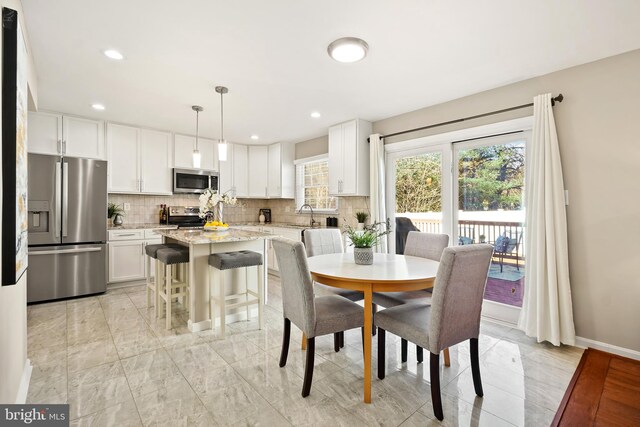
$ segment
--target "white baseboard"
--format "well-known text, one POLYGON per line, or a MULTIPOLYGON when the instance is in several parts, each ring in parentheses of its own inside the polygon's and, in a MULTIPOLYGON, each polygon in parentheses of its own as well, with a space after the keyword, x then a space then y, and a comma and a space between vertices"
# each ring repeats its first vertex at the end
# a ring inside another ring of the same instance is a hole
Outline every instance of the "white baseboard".
POLYGON ((588 348, 588 347, 604 351, 624 357, 636 360, 640 360, 640 351, 633 350, 598 341, 576 336, 576 347, 588 348))
POLYGON ((17 404, 25 404, 27 399, 28 389, 29 389, 30 379, 33 367, 31 363, 30 359, 27 359, 24 367, 23 372, 15 402, 17 404))

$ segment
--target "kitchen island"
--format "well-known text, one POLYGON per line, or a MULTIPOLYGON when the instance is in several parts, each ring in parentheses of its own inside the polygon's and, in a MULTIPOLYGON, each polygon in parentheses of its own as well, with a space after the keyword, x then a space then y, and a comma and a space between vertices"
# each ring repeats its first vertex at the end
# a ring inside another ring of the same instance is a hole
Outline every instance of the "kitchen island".
MULTIPOLYGON (((163 237, 164 243, 177 243, 189 247, 190 251, 188 269, 190 288, 189 315, 188 327, 190 331, 195 332, 211 328, 215 326, 210 313, 210 299, 208 258, 210 254, 243 250, 248 250, 261 253, 263 257, 262 273, 264 278, 264 291, 263 300, 266 305, 266 300, 268 284, 267 263, 267 251, 268 239, 272 238, 273 234, 238 229, 231 227, 225 231, 211 232, 200 230, 178 229, 161 229, 154 231, 163 237)), ((227 293, 234 294, 239 288, 244 287, 245 268, 228 271, 232 276, 232 281, 226 281, 228 285, 227 293)), ((237 314, 238 320, 246 315, 243 309, 237 314)), ((256 283, 257 278, 249 276, 249 283, 256 283)), ((232 313, 228 318, 234 318, 232 313)))

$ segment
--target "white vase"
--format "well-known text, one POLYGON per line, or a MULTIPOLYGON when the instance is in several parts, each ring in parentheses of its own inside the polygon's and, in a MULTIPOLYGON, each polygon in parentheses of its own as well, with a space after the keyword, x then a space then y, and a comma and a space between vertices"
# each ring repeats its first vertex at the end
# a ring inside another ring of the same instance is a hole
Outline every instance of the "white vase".
POLYGON ((362 223, 357 223, 356 229, 357 231, 361 231, 364 230, 364 225, 366 224, 362 223))
POLYGON ((372 265, 373 263, 374 256, 373 252, 373 248, 359 248, 355 247, 354 250, 354 260, 356 264, 363 265, 372 265))
POLYGON ((266 219, 264 215, 262 214, 259 215, 259 220, 260 224, 264 224, 265 223, 265 219, 266 219))

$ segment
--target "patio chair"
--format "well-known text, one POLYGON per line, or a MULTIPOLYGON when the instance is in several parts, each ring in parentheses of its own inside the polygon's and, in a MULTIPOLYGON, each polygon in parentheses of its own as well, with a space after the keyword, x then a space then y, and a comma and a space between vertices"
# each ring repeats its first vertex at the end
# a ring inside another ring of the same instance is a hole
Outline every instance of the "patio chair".
POLYGON ((458 245, 466 245, 473 244, 475 239, 475 229, 473 226, 459 225, 459 230, 458 245))
POLYGON ((396 250, 396 254, 404 254, 406 242, 408 237, 408 234, 413 231, 420 231, 413 223, 410 218, 402 217, 396 217, 395 222, 396 226, 395 231, 396 250))
POLYGON ((494 257, 498 258, 500 265, 500 272, 503 272, 504 257, 511 257, 515 258, 517 271, 519 271, 519 249, 521 242, 523 233, 515 233, 515 237, 507 236, 506 230, 502 235, 498 236, 494 244, 494 257))

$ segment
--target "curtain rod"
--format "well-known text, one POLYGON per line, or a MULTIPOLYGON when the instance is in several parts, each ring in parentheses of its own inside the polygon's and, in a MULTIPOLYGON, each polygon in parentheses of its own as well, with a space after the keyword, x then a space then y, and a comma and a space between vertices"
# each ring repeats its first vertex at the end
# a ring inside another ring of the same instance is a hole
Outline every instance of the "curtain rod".
MULTIPOLYGON (((462 122, 475 119, 525 108, 533 106, 533 103, 529 103, 521 105, 476 115, 434 124, 412 129, 397 132, 385 135, 381 135, 380 138, 387 138, 428 129, 462 122)), ((556 102, 563 102, 564 97, 561 93, 557 96, 551 98, 551 103, 553 107, 556 102)), ((367 138, 367 142, 369 142, 369 138, 367 138)))

